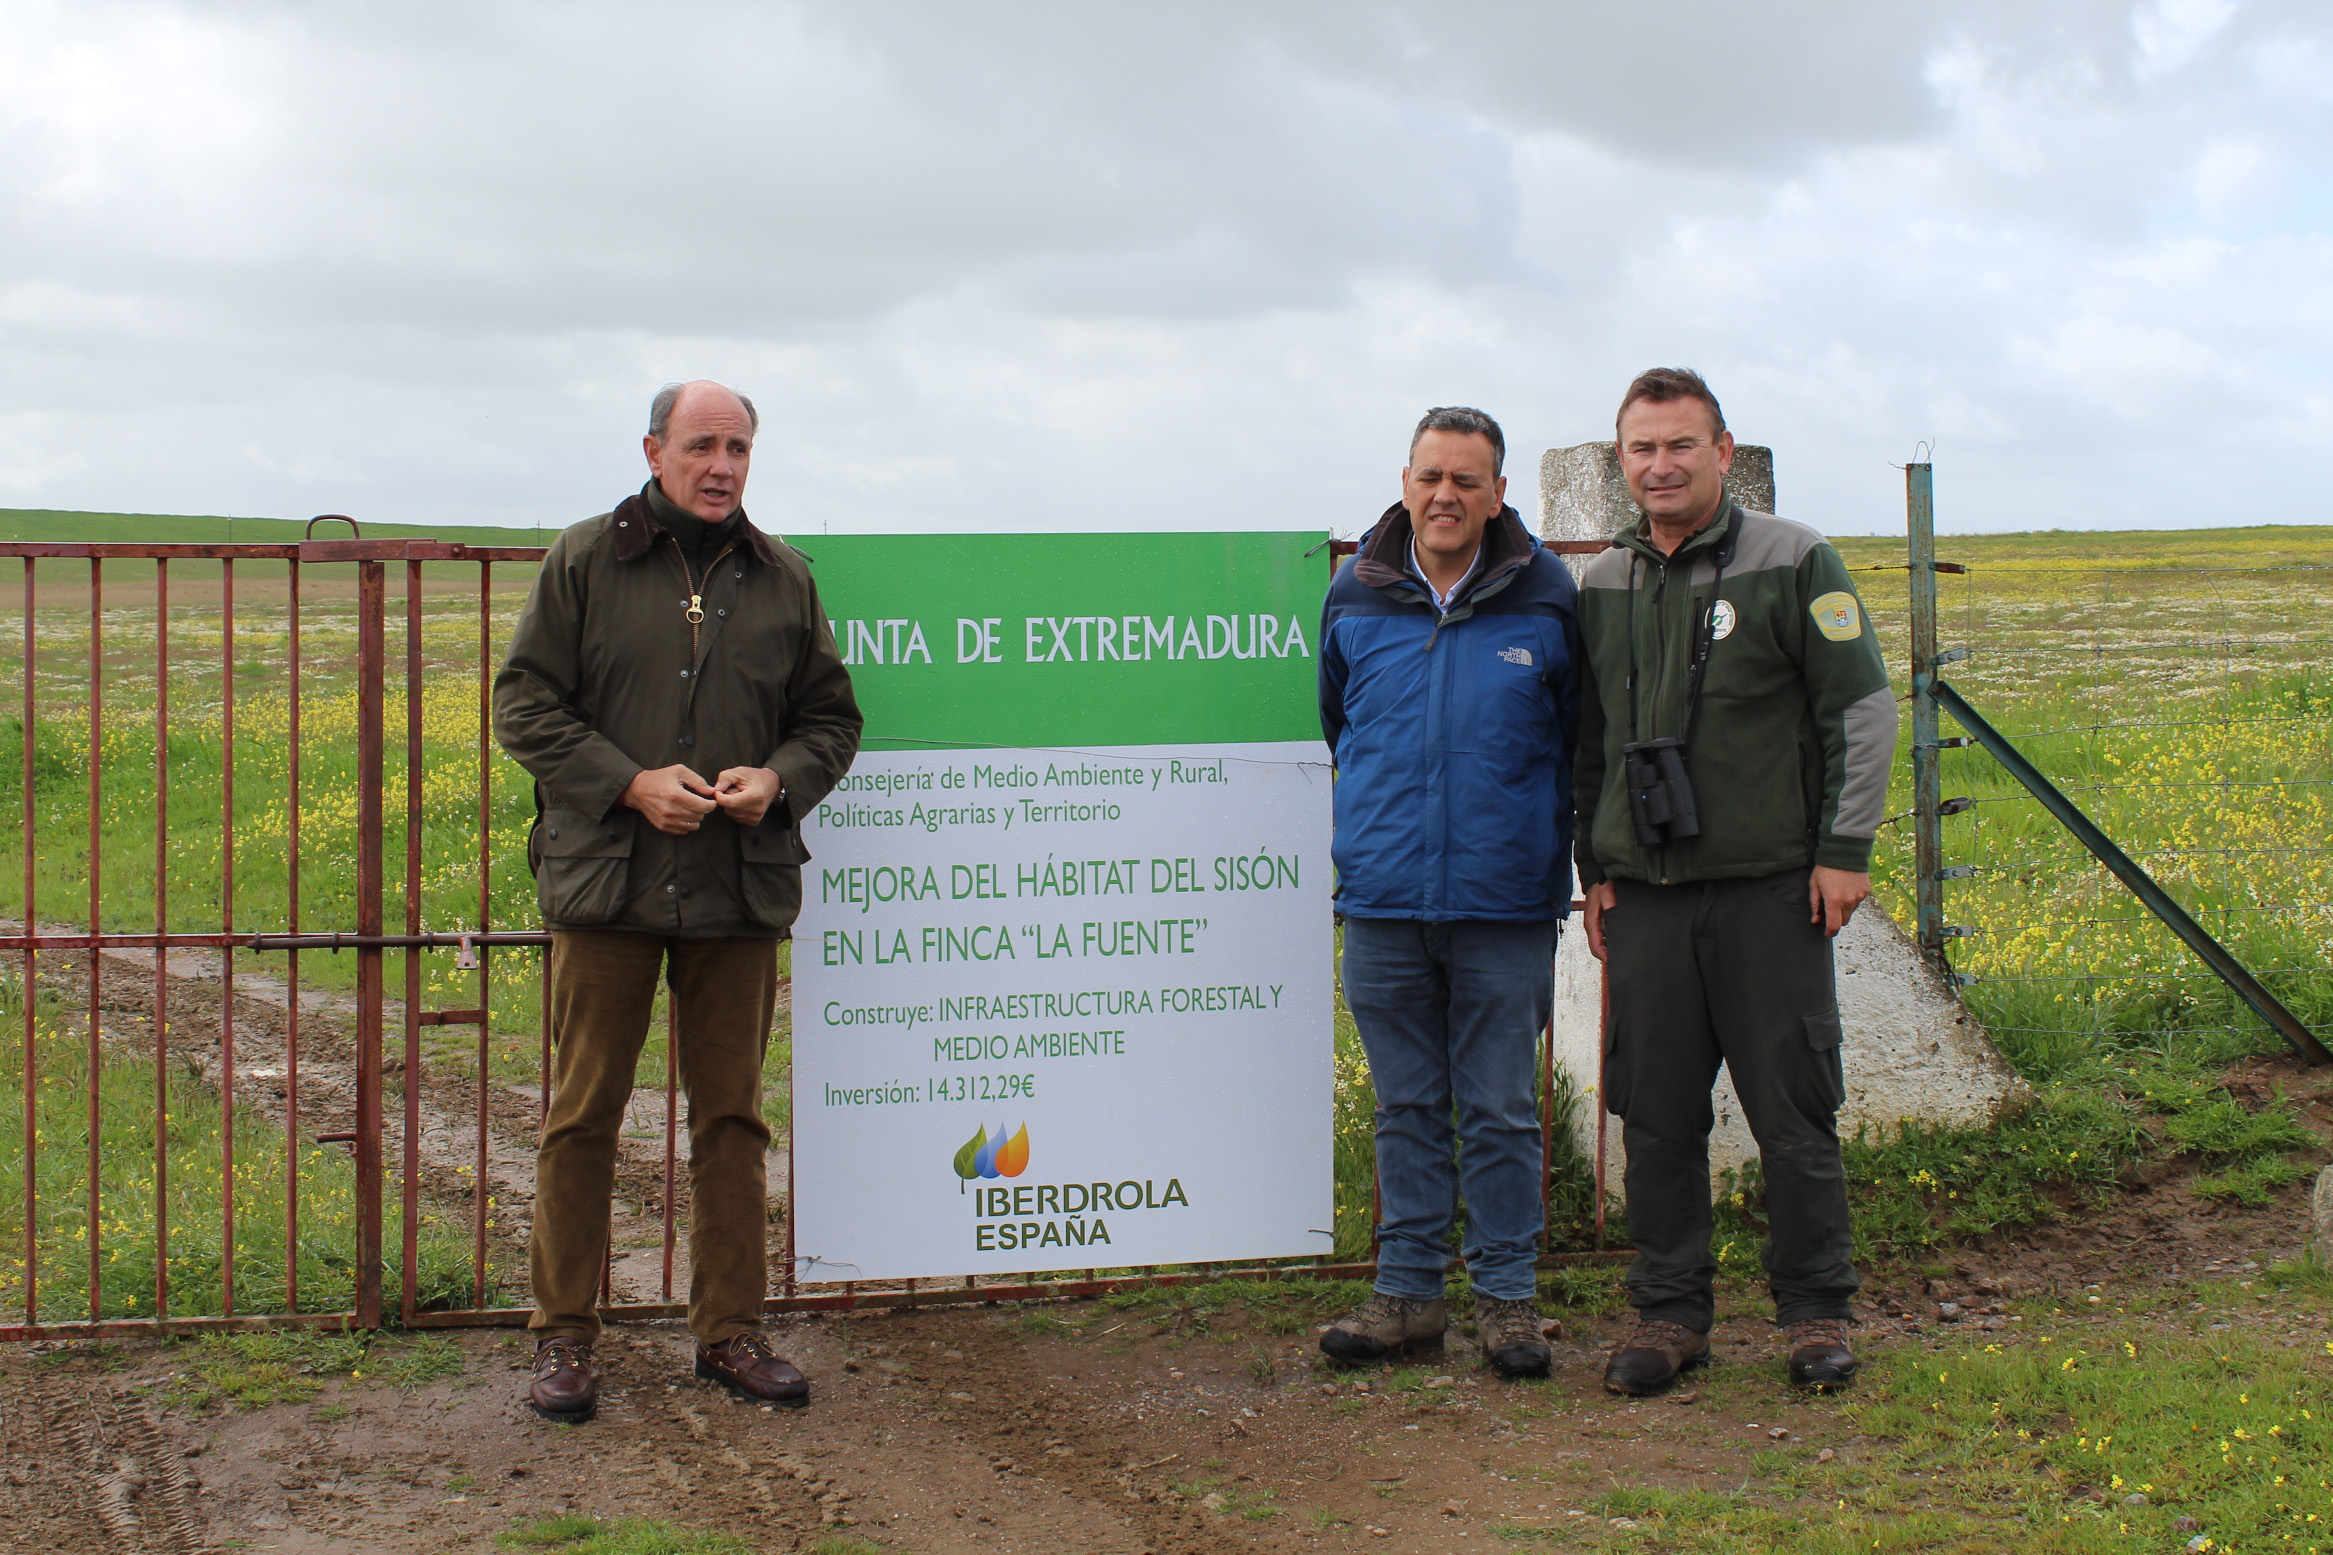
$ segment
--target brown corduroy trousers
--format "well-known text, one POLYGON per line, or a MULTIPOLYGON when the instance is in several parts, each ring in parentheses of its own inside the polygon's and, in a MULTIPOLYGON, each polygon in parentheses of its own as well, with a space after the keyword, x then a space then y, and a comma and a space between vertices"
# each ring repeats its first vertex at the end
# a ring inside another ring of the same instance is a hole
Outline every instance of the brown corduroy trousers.
POLYGON ((758 1325, 767 1284, 765 1171, 770 1132, 760 1112, 760 1074, 775 1001, 777 940, 769 938, 673 939, 636 932, 558 930, 551 946, 551 1028, 555 1054, 552 1096, 538 1155, 530 1270, 535 1307, 528 1326, 538 1338, 569 1337, 596 1343, 601 1327, 595 1304, 607 1245, 618 1140, 651 1016, 659 975, 667 967, 677 1026, 678 1085, 688 1104, 690 1328, 701 1341, 714 1344, 758 1325))

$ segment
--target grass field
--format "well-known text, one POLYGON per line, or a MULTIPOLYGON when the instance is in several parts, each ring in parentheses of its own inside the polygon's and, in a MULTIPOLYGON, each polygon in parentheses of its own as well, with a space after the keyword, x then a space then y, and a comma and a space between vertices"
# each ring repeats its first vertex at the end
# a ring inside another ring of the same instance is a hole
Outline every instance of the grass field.
MULTIPOLYGON (((281 544, 297 543, 309 529, 309 521, 251 517, 156 515, 0 508, 0 540, 93 543, 281 544)), ((430 525, 426 523, 377 522, 356 514, 364 538, 436 537, 473 545, 548 545, 556 530, 430 525)), ((348 526, 334 522, 315 526, 314 539, 348 539, 348 526)))
MULTIPOLYGON (((1939 578, 1942 645, 1971 651, 1944 676, 2311 1025, 2333 1029, 2333 632, 2333 527, 2179 533, 1957 537, 1940 542, 1940 555, 1970 565, 1968 574, 1939 578)), ((1975 877, 1947 882, 1946 920, 1976 931, 1953 946, 1954 967, 1979 979, 1965 996, 2022 1068, 2047 1073, 2121 1039, 2173 1035, 2249 1045, 2264 1028, 1981 750, 1942 754, 1943 794, 1976 802, 1945 822, 1947 864, 1974 865, 1975 877)), ((1900 571, 1857 574, 1900 685, 1909 651, 1900 571)), ((1910 921, 1912 835, 1900 822, 1884 831, 1874 881, 1901 921, 1910 921)), ((1851 565, 1901 565, 1902 545, 1853 539, 1840 544, 1851 565)), ((1890 813, 1909 810, 1909 760, 1898 760, 1890 813)))
MULTIPOLYGON (((91 1239, 97 1243, 95 1316, 106 1318, 207 1315, 226 1311, 227 1255, 225 1113, 218 1091, 180 1067, 168 1074, 169 1120, 157 1169, 154 1063, 114 1051, 99 1057, 100 1215, 89 1219, 87 1047, 46 985, 34 1013, 41 1038, 33 1121, 40 1313, 48 1322, 90 1317, 91 1239), (168 1192, 168 1289, 158 1300, 156 1213, 168 1192)), ((297 1257, 298 1311, 343 1311, 356 1299, 356 1174, 343 1147, 300 1144, 297 1250, 287 1239, 286 1134, 260 1112, 239 1104, 234 1116, 234 1310, 241 1312, 287 1311, 287 1260, 297 1257)), ((22 1043, 11 1040, 0 1055, 0 1171, 0 1313, 13 1322, 23 1317, 23 1152, 25 1105, 22 1043)), ((424 1306, 467 1305, 471 1294, 470 1235, 425 1208, 418 1230, 417 1291, 424 1306)), ((384 1208, 385 1288, 395 1292, 400 1281, 402 1208, 392 1191, 384 1208)), ((0 1026, 14 1035, 23 1030, 21 975, 0 980, 0 1026)))
MULTIPOLYGON (((2333 598, 2333 528, 1954 538, 1942 550, 1975 570, 1943 581, 1947 644, 1975 650, 1949 677, 2313 1023, 2330 1022, 2333 666, 2320 625, 2333 598)), ((2044 1216, 2047 1188, 2098 1182, 2172 1121, 2233 1198, 2255 1199, 2293 1172, 2290 1131, 2242 1123, 2209 1070, 2270 1039, 1979 751, 1946 754, 1945 792, 1979 801, 1948 823, 1948 858, 1980 872, 1949 887, 1947 919, 1981 931, 1954 946, 1970 1003, 2042 1096, 1999 1132, 1858 1142, 1852 1162, 1867 1249, 1912 1248, 2044 1216)), ((88 715, 91 638, 86 580, 44 564, 34 666, 35 917, 78 924, 89 911, 88 775, 94 763, 104 788, 95 871, 107 930, 154 928, 156 696, 169 693, 167 925, 214 930, 230 917, 219 889, 230 756, 235 837, 232 922, 239 932, 290 926, 290 650, 278 563, 239 568, 234 633, 235 740, 222 739, 227 639, 217 567, 174 564, 167 681, 156 670, 161 622, 145 563, 110 570, 102 626, 103 721, 93 740, 88 715)), ((478 596, 433 579, 422 609, 421 916, 425 930, 479 923, 478 596)), ((355 601, 340 569, 310 567, 302 620, 300 923, 313 929, 353 923, 355 601)), ((1338 1252, 1364 1252, 1369 1218, 1369 1090, 1356 1039, 1340 1004, 1337 1025, 1338 1252)), ((533 804, 523 772, 487 752, 490 918, 499 926, 533 926, 532 891, 522 852, 533 804)), ((531 1080, 536 1063, 537 963, 532 953, 499 953, 488 960, 495 1078, 531 1080)), ((124 1249, 137 1240, 138 1170, 151 1168, 150 1066, 103 1076, 108 1135, 131 1160, 119 1185, 124 1249)), ((40 538, 226 539, 225 521, 0 512, 0 532, 40 538)), ((404 859, 403 610, 392 579, 385 854, 396 923, 404 859)), ((1857 577, 1899 679, 1906 659, 1900 543, 1851 539, 1840 544, 1857 577)), ((173 1222, 217 1225, 216 1149, 189 1094, 173 1142, 173 1222)), ((37 1121, 64 1166, 43 1165, 44 1236, 68 1244, 75 1232, 80 1120, 62 1103, 37 1121)), ((1 1046, 0 1242, 21 1180, 21 1054, 1 1046)), ((1882 900, 1908 922, 1911 836, 1901 822, 1885 829, 1874 873, 1882 900)), ((77 1096, 81 1042, 44 1017, 40 1093, 77 1096)), ((238 1197, 263 1206, 284 1145, 255 1114, 237 1123, 255 1183, 238 1197)), ((498 657, 520 604, 525 569, 506 566, 487 605, 489 662, 498 657)), ((425 1005, 475 1003, 478 977, 426 956, 425 1005)), ((1558 1240, 1576 1237, 1593 1211, 1582 1167, 1559 1172, 1558 1240)), ((1757 1219, 1754 1176, 1730 1211, 1730 1261, 1751 1258, 1757 1219)), ((21 914, 23 864, 13 828, 0 852, 0 914, 21 914)), ((430 1028, 430 1062, 449 1075, 471 1063, 467 1029, 430 1028)), ((354 958, 308 954, 301 973, 310 986, 348 987, 354 958)), ((260 1217, 242 1267, 280 1270, 284 1252, 260 1217)), ((48 1282, 62 1316, 86 1304, 69 1255, 48 1282)), ((19 812, 20 764, 0 758, 0 815, 19 812)), ((204 1288, 199 1242, 172 1280, 193 1302, 204 1288)), ((21 649, 0 653, 0 687, 22 686, 21 649)), ((341 1168, 336 1152, 314 1164, 326 1203, 341 1168)), ((0 749, 21 749, 21 722, 0 719, 0 749)), ((1891 812, 1908 809, 1908 770, 1900 761, 1891 812)), ((652 1037, 642 1072, 661 1077, 662 1044, 652 1037)), ((11 1252, 0 1256, 0 1310, 7 1310, 11 1252)), ((244 965, 280 975, 282 958, 243 956, 244 965)), ((127 1268, 118 1299, 152 1284, 127 1268)), ((336 1289, 324 1267, 303 1289, 336 1289)), ((425 1253, 425 1283, 447 1273, 425 1253)))

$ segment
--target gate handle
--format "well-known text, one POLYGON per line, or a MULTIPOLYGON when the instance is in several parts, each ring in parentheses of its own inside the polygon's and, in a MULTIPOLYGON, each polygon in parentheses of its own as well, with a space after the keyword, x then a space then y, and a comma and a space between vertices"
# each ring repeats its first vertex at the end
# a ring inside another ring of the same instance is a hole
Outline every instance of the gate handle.
POLYGON ((309 519, 303 532, 303 539, 312 538, 314 525, 319 522, 334 521, 347 523, 350 527, 353 535, 361 537, 361 530, 356 520, 346 515, 338 514, 321 514, 309 519))

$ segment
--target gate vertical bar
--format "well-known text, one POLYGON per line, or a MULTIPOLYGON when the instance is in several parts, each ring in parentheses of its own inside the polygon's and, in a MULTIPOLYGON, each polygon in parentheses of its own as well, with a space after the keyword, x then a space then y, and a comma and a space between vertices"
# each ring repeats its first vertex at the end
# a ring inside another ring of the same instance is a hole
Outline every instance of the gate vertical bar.
MULTIPOLYGON (((295 556, 287 562, 288 794, 287 933, 298 934, 300 925, 301 644, 300 640, 301 564, 295 556)), ((285 1237, 286 1311, 298 1312, 299 1235, 298 1228, 300 1158, 302 1145, 299 1118, 299 1052, 301 999, 298 950, 287 952, 286 1165, 286 1224, 285 1237)))
POLYGON ((1912 695, 1912 755, 1915 868, 1916 942, 1932 965, 1944 967, 1942 899, 1942 839, 1939 767, 1939 723, 1934 693, 1938 630, 1931 463, 1915 462, 1906 466, 1908 553, 1912 695))
MULTIPOLYGON (((36 952, 28 948, 24 953, 22 994, 23 1008, 23 1129, 24 1291, 26 1324, 37 1323, 38 1246, 36 1209, 38 1117, 38 1082, 36 1024, 36 952)), ((24 609, 21 826, 23 855, 22 932, 29 938, 37 933, 35 909, 35 686, 36 610, 35 559, 24 558, 24 609)))
MULTIPOLYGON (((383 950, 375 943, 358 948, 357 1161, 358 1239, 355 1314, 359 1327, 379 1328, 382 1314, 382 1110, 383 950)), ((377 938, 382 932, 383 902, 382 852, 383 708, 385 682, 385 565, 377 561, 359 562, 359 641, 357 929, 360 935, 377 938)))
MULTIPOLYGON (((482 935, 491 931, 491 675, 492 620, 491 599, 491 562, 479 563, 478 816, 478 928, 482 935)), ((478 1068, 474 1186, 473 1307, 484 1307, 486 1280, 486 1220, 488 1172, 489 1089, 491 1082, 491 947, 481 946, 478 952, 478 1068)))
MULTIPOLYGON (((232 1316, 235 1311, 235 1193, 234 1120, 235 1089, 234 949, 231 943, 221 947, 221 1002, 222 1314, 232 1316)), ((232 934, 234 926, 234 879, 235 603, 233 558, 222 558, 222 728, 220 921, 222 934, 232 934)))
POLYGON ((677 993, 668 976, 666 996, 667 1011, 665 1092, 664 1101, 666 1113, 664 1136, 662 1228, 661 1300, 671 1302, 675 1243, 676 1123, 677 1113, 677 993))
MULTIPOLYGON (((86 1078, 88 1173, 87 1249, 89 1314, 91 1322, 102 1318, 101 1209, 101 1114, 99 1080, 102 1059, 101 992, 102 951, 93 942, 88 957, 88 1068, 86 1078)), ((88 927, 93 937, 101 932, 101 774, 103 767, 102 718, 102 559, 93 557, 90 562, 90 624, 89 761, 87 784, 88 927)))
POLYGON ((538 1131, 547 1123, 548 1101, 551 1085, 553 1050, 551 1032, 552 993, 550 964, 552 949, 546 946, 539 961, 539 1058, 538 1081, 538 1131))
MULTIPOLYGON (((420 1020, 422 999, 421 948, 408 946, 404 954, 403 1139, 400 1312, 408 1324, 417 1311, 417 1288, 420 1152, 420 1020)), ((416 936, 421 930, 422 756, 421 562, 408 559, 405 584, 405 704, 406 714, 405 933, 416 936)))
MULTIPOLYGON (((158 1321, 168 1315, 168 1050, 167 1027, 168 989, 167 950, 159 937, 154 952, 153 1025, 156 1099, 155 1122, 155 1316, 158 1321)), ((154 893, 156 936, 168 933, 169 679, 168 631, 169 627, 168 560, 156 559, 157 612, 155 746, 155 862, 154 893)))
POLYGON ((788 1129, 786 1186, 783 1227, 783 1245, 784 1269, 781 1285, 782 1294, 791 1299, 797 1292, 798 1247, 796 1233, 798 1197, 794 1138, 797 1130, 790 1124, 788 1129))
POLYGON ((1608 1126, 1609 1110, 1606 1104, 1611 1000, 1609 968, 1608 961, 1599 963, 1600 1002, 1596 1104, 1597 1109, 1596 1158, 1593 1175, 1595 1199, 1594 1230, 1594 1249, 1601 1253, 1605 1248, 1607 1229, 1607 1194, 1608 1126))

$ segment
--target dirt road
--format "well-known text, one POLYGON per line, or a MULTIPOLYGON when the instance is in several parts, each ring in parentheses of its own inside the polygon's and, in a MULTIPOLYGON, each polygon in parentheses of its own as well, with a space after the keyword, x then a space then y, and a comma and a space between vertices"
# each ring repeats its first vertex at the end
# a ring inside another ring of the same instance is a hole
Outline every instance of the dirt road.
MULTIPOLYGON (((1332 1373, 1316 1363, 1315 1326, 1348 1292, 1316 1287, 1281 1300, 1258 1290, 1223 1305, 1186 1291, 1119 1306, 1088 1302, 792 1319, 775 1325, 781 1343, 815 1378, 814 1406, 794 1414, 742 1405, 689 1376, 686 1332, 666 1323, 612 1329, 601 1351, 607 1387, 600 1419, 583 1427, 548 1426, 522 1408, 524 1335, 493 1330, 459 1335, 460 1376, 408 1391, 344 1376, 307 1401, 246 1410, 188 1396, 197 1347, 158 1340, 0 1350, 0 1418, 10 1456, 0 1496, 0 1547, 101 1551, 484 1552, 518 1521, 567 1511, 720 1530, 772 1551, 807 1549, 820 1534, 846 1530, 888 1552, 1118 1555, 1352 1549, 1491 1551, 1573 1530, 1610 1536, 1598 1500, 1621 1488, 1738 1494, 1786 1483, 1792 1464, 1871 1451, 1831 1400, 1790 1394, 1755 1291, 1734 1287, 1716 1337, 1718 1362, 1670 1398, 1633 1402, 1602 1393, 1597 1370, 1623 1319, 1612 1309, 1570 1312, 1549 1382, 1516 1384, 1491 1378, 1461 1335, 1435 1365, 1332 1373)), ((2098 1323, 2079 1284, 2045 1290, 2041 1269, 2094 1277, 2083 1260, 2009 1250, 1957 1273, 1960 1321, 1937 1322, 1938 1294, 1916 1275, 1874 1283, 1863 1347, 1876 1356, 1893 1348, 2029 1340, 2039 1327, 2098 1323)), ((2273 1215, 2229 1221, 2210 1278, 2288 1257, 2273 1215)), ((2252 1320, 2313 1351, 2326 1316, 2283 1310, 2252 1320)))

